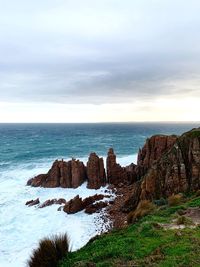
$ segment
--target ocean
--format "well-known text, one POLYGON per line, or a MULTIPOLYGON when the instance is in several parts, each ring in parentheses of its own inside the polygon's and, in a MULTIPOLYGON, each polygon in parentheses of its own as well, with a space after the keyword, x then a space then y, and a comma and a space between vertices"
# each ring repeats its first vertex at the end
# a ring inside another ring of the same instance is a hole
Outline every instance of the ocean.
POLYGON ((86 163, 90 152, 95 152, 100 156, 106 157, 107 152, 110 147, 113 147, 117 156, 117 161, 124 166, 136 161, 138 149, 143 146, 146 139, 154 134, 180 134, 195 127, 199 127, 199 124, 191 123, 99 123, 95 124, 0 124, 0 267, 25 267, 28 259, 33 248, 37 247, 39 239, 54 234, 67 232, 70 237, 72 250, 76 250, 86 244, 89 239, 99 233, 104 225, 102 220, 99 214, 88 215, 82 212, 72 215, 68 215, 63 212, 56 211, 59 206, 55 205, 41 209, 25 206, 26 201, 39 197, 42 202, 51 198, 58 198, 62 197, 68 200, 78 194, 83 197, 103 192, 105 188, 97 190, 91 190, 87 189, 85 183, 79 189, 67 189, 57 188, 53 189, 37 188, 33 188, 26 186, 27 180, 35 175, 47 172, 52 163, 55 159, 65 159, 78 158, 86 163))

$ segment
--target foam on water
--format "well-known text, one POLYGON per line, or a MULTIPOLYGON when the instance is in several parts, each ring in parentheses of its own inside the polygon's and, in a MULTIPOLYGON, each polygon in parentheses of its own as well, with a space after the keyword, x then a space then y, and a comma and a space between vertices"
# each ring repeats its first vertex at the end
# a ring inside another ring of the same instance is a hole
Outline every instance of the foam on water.
MULTIPOLYGON (((37 247, 39 239, 55 234, 63 233, 67 232, 70 238, 72 250, 78 249, 87 243, 90 238, 101 232, 104 223, 99 214, 87 215, 83 211, 76 214, 68 215, 61 211, 57 211, 58 205, 54 205, 41 209, 34 207, 28 207, 24 205, 26 201, 39 197, 41 202, 54 198, 63 198, 69 200, 78 194, 84 198, 95 194, 104 193, 105 187, 98 190, 87 189, 86 184, 76 189, 71 189, 55 188, 51 189, 45 188, 35 188, 26 186, 26 180, 37 174, 47 172, 52 163, 50 159, 34 163, 30 162, 22 165, 13 165, 8 168, 3 168, 0 174, 0 267, 22 267, 26 266, 26 262, 30 255, 32 249, 37 247)), ((117 161, 123 165, 127 165, 135 161, 136 156, 120 157, 117 161)), ((87 158, 82 158, 85 163, 87 158)))

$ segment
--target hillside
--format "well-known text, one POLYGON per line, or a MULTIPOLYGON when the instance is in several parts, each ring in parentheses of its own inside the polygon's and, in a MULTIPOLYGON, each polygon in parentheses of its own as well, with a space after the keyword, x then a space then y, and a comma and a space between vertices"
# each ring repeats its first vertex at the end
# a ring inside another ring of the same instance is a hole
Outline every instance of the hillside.
MULTIPOLYGON (((178 205, 174 205, 176 201, 169 206, 169 204, 161 206, 156 206, 155 210, 153 213, 142 218, 134 224, 131 225, 120 230, 115 230, 109 233, 93 239, 85 246, 77 252, 69 253, 68 255, 59 266, 62 267, 71 267, 75 266, 84 267, 88 266, 92 267, 143 266, 149 266, 170 267, 181 266, 194 267, 200 266, 200 257, 199 253, 200 245, 200 227, 193 224, 198 222, 200 213, 199 207, 200 205, 200 197, 195 195, 188 197, 184 197, 179 201, 178 205), (196 215, 192 216, 191 210, 195 211, 196 215), (179 229, 170 229, 172 228, 181 228, 179 229)), ((163 202, 156 202, 160 205, 163 202)))

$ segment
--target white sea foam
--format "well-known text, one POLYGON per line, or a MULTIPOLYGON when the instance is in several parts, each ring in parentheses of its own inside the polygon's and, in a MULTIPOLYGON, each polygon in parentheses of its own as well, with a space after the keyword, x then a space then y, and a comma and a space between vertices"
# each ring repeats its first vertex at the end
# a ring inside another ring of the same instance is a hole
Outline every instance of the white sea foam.
MULTIPOLYGON (((36 163, 31 163, 18 166, 13 166, 6 170, 0 173, 0 267, 22 267, 26 266, 26 262, 33 248, 37 247, 39 239, 55 234, 68 232, 71 242, 72 250, 76 250, 86 244, 90 238, 101 232, 104 222, 98 214, 88 215, 83 212, 71 215, 68 215, 61 211, 57 211, 58 205, 51 206, 41 209, 34 207, 29 207, 25 206, 25 201, 39 197, 41 202, 54 198, 64 198, 68 200, 79 194, 82 198, 99 193, 104 193, 105 187, 98 190, 91 190, 87 189, 85 184, 76 189, 69 189, 55 188, 53 189, 29 187, 25 185, 28 178, 40 173, 44 173, 48 170, 52 163, 49 159, 47 164, 46 160, 36 163)), ((135 155, 122 158, 118 158, 118 162, 124 166, 134 162, 135 155)), ((86 159, 81 159, 85 161, 86 159)))

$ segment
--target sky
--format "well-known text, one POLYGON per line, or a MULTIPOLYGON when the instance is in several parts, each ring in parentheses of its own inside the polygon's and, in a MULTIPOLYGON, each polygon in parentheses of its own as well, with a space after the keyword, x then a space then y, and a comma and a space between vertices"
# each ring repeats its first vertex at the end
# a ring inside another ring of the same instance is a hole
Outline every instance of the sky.
POLYGON ((194 0, 87 0, 6 0, 0 2, 0 122, 104 122, 157 121, 200 121, 200 0, 194 0))

